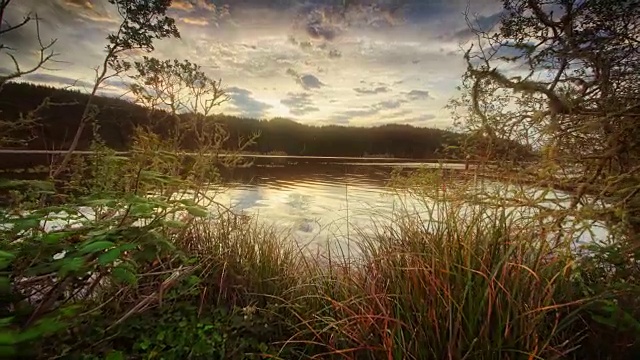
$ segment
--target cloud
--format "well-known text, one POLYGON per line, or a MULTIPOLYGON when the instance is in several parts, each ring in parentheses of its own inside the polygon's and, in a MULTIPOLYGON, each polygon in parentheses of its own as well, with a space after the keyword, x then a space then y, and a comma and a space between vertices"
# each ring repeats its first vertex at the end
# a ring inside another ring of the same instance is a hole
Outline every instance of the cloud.
POLYGON ((406 100, 386 100, 388 101, 383 101, 376 104, 375 107, 379 109, 392 109, 399 108, 402 104, 406 103, 406 100))
POLYGON ((400 107, 409 101, 403 99, 392 99, 378 102, 363 108, 343 111, 337 114, 330 119, 336 121, 343 123, 349 123, 351 120, 361 118, 359 119, 371 117, 379 114, 384 111, 396 109, 400 107))
POLYGON ((302 116, 310 113, 319 111, 320 109, 314 105, 311 99, 311 94, 307 93, 288 93, 286 98, 281 100, 280 103, 288 107, 291 114, 298 116, 302 116))
POLYGON ((408 99, 413 100, 422 100, 431 98, 430 94, 428 91, 422 90, 412 90, 406 94, 408 99))
POLYGON ((424 115, 407 119, 406 120, 407 123, 423 123, 428 122, 437 118, 437 116, 432 114, 426 114, 424 115))
MULTIPOLYGON (((466 67, 462 57, 447 55, 459 49, 459 44, 451 39, 452 34, 465 28, 463 13, 469 0, 350 0, 345 11, 342 1, 330 0, 174 0, 169 15, 175 18, 182 35, 181 39, 156 40, 154 56, 163 59, 187 59, 202 66, 207 74, 228 84, 230 99, 221 110, 259 117, 300 117, 307 123, 347 123, 368 126, 378 121, 397 121, 393 113, 408 112, 401 117, 412 119, 427 113, 439 115, 447 99, 455 95, 455 88, 466 67), (395 10, 392 4, 406 4, 395 10), (215 6, 225 3, 230 6, 215 6)), ((55 49, 63 62, 48 64, 62 70, 52 73, 61 79, 39 79, 60 82, 78 78, 90 81, 94 76, 92 68, 103 62, 106 37, 116 27, 106 21, 119 20, 115 7, 104 0, 14 0, 10 6, 14 6, 6 15, 8 21, 19 21, 29 11, 36 11, 43 17, 42 28, 44 39, 58 38, 55 49), (91 18, 104 20, 95 23, 91 18)), ((25 28, 18 37, 3 39, 3 43, 16 47, 22 64, 28 65, 38 47, 33 36, 34 30, 25 28)), ((479 14, 486 21, 496 14, 500 5, 488 5, 491 0, 473 0, 470 12, 479 14)), ((119 84, 113 84, 115 94, 119 84)))
POLYGON ((215 11, 223 13, 227 13, 229 11, 229 7, 228 5, 216 6, 213 1, 215 0, 195 0, 196 5, 197 4, 198 8, 203 9, 210 11, 215 11))
MULTIPOLYGON (((505 14, 504 11, 500 11, 493 14, 486 16, 479 15, 475 19, 471 18, 471 24, 475 30, 484 32, 488 32, 495 28, 495 26, 499 24, 502 17, 505 14)), ((465 27, 453 33, 451 39, 465 42, 474 38, 476 33, 466 25, 465 27)))
POLYGON ((89 89, 93 88, 93 83, 79 79, 75 79, 70 77, 58 75, 43 73, 31 73, 20 78, 22 79, 31 82, 65 87, 70 86, 89 89))
POLYGON ((186 24, 198 26, 206 26, 210 24, 209 20, 207 18, 201 17, 180 17, 179 20, 184 23, 186 24))
POLYGON ((265 116, 265 112, 274 106, 260 101, 253 98, 251 91, 237 87, 230 87, 225 89, 225 92, 228 96, 232 105, 241 115, 256 118, 260 118, 265 116))
POLYGON ((100 23, 116 23, 118 20, 115 14, 110 13, 105 7, 106 3, 105 1, 79 0, 49 0, 54 4, 57 2, 62 9, 66 10, 68 16, 76 19, 73 20, 79 20, 83 21, 88 20, 100 23))
POLYGON ((93 9, 93 6, 90 0, 64 0, 64 1, 67 5, 80 7, 82 8, 89 9, 93 9))
POLYGON ((194 6, 190 1, 186 0, 173 0, 172 3, 171 8, 173 9, 185 11, 190 11, 194 9, 194 6))
POLYGON ((325 86, 317 77, 311 74, 306 74, 299 77, 298 81, 301 86, 306 89, 312 89, 319 88, 325 86))
POLYGON ((361 87, 352 89, 354 90, 354 91, 360 94, 376 94, 385 93, 389 92, 389 88, 385 86, 378 86, 380 87, 372 88, 373 89, 361 88, 361 87))
POLYGON ((315 75, 310 74, 306 74, 302 75, 292 68, 288 68, 286 71, 286 74, 294 78, 298 84, 302 86, 306 90, 317 89, 322 87, 326 85, 318 79, 315 75))

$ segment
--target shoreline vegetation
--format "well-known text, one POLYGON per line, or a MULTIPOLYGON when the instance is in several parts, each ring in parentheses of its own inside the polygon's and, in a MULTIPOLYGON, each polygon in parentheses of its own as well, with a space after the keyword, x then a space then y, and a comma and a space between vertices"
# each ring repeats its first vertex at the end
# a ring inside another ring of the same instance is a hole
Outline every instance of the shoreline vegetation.
MULTIPOLYGON (((637 359, 640 349, 640 159, 638 116, 638 28, 640 8, 636 2, 550 0, 553 11, 535 1, 506 0, 497 30, 474 29, 470 14, 464 14, 479 47, 469 47, 458 97, 449 104, 459 132, 394 125, 365 128, 302 125, 287 119, 253 120, 212 113, 226 99, 222 86, 191 61, 153 58, 153 41, 181 36, 169 14, 170 0, 109 0, 119 29, 107 36, 103 62, 88 94, 19 82, 56 59, 55 41, 42 41, 40 17, 26 15, 22 23, 1 29, 0 52, 13 58, 15 67, 0 74, 0 147, 6 148, 67 150, 59 156, 38 158, 28 163, 9 154, 0 157, 4 169, 43 169, 40 179, 0 177, 0 358, 71 359, 388 359, 480 359, 637 359), (209 188, 223 184, 220 168, 239 168, 251 163, 240 154, 252 152, 290 155, 436 157, 499 163, 490 186, 483 186, 481 166, 452 181, 441 169, 418 169, 409 173, 393 172, 388 186, 423 202, 429 212, 418 214, 408 210, 389 214, 391 224, 352 229, 348 237, 307 249, 277 229, 218 205, 209 188), (37 53, 34 63, 20 65, 4 34, 35 36, 36 49, 20 49, 23 54, 37 53), (130 101, 97 96, 110 79, 126 79, 130 101), (607 238, 575 248, 580 233, 596 225, 606 228, 607 238), (503 64, 520 66, 537 75, 542 68, 553 76, 506 77, 501 71, 503 64), (573 187, 561 201, 552 200, 554 183, 573 187), (517 184, 525 174, 527 185, 517 184)), ((15 2, 0 0, 0 24, 8 12, 15 2)))
MULTIPOLYGON (((356 234, 348 245, 357 256, 349 257, 345 249, 334 254, 328 244, 323 252, 309 253, 273 228, 265 227, 250 219, 239 222, 234 215, 208 215, 191 202, 179 200, 174 218, 165 212, 161 198, 137 199, 128 205, 117 199, 98 199, 94 191, 84 205, 92 206, 94 216, 75 216, 79 212, 66 205, 65 214, 56 220, 47 214, 35 216, 52 222, 76 219, 78 225, 44 231, 45 223, 28 234, 14 231, 16 241, 2 251, 3 261, 12 260, 11 271, 24 276, 14 279, 14 319, 28 326, 13 337, 16 347, 4 347, 3 356, 85 358, 227 358, 231 359, 292 358, 439 359, 445 357, 483 359, 633 358, 636 353, 636 323, 626 311, 638 300, 630 294, 610 287, 607 282, 620 276, 616 271, 601 268, 603 259, 578 257, 570 251, 569 237, 554 243, 546 241, 535 217, 527 219, 490 207, 466 208, 460 199, 437 193, 431 215, 444 221, 427 221, 409 213, 398 213, 392 227, 380 227, 374 235, 356 234), (50 298, 46 316, 28 324, 36 309, 28 307, 50 298), (147 225, 134 224, 142 219, 147 225)), ((414 181, 435 181, 425 175, 396 179, 417 192, 414 181)), ((34 217, 3 218, 21 229, 34 217)))

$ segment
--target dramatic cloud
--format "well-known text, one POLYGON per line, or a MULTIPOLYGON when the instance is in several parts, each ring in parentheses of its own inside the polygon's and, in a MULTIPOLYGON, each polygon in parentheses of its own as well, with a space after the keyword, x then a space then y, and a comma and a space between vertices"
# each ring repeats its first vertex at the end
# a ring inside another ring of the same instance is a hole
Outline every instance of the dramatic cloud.
POLYGON ((310 89, 319 88, 325 85, 315 76, 311 74, 306 74, 301 76, 300 76, 298 80, 300 84, 301 85, 306 89, 310 89))
MULTIPOLYGON (((211 0, 174 0, 168 14, 175 19, 181 33, 181 39, 156 41, 153 56, 163 59, 187 59, 202 66, 203 70, 214 79, 222 79, 230 99, 219 111, 261 118, 286 117, 308 124, 333 123, 367 126, 388 122, 444 127, 452 122, 444 106, 454 94, 465 67, 459 44, 469 38, 463 11, 476 15, 477 25, 486 30, 498 22, 502 13, 500 1, 491 0, 405 0, 370 0, 345 2, 332 0, 244 0, 223 2, 211 0)), ((95 68, 103 62, 106 37, 118 27, 120 16, 113 5, 106 0, 14 0, 5 16, 6 22, 15 23, 32 10, 42 18, 41 30, 44 39, 57 38, 56 49, 60 62, 48 64, 58 71, 44 70, 22 80, 71 87, 82 90, 90 88, 95 68)), ((14 53, 25 67, 34 62, 38 46, 34 26, 28 26, 18 32, 3 34, 2 43, 16 49, 14 53)), ((125 92, 126 84, 114 82, 102 91, 114 96, 125 92)), ((4 67, 11 69, 11 63, 2 63, 4 67)))
MULTIPOLYGON (((501 11, 487 16, 478 16, 475 18, 470 20, 475 30, 482 31, 486 32, 492 30, 499 22, 504 13, 505 12, 501 11)), ((467 25, 461 29, 455 32, 452 37, 457 40, 467 41, 473 38, 475 34, 467 25)))
POLYGON ((252 92, 248 90, 236 87, 230 87, 225 89, 225 91, 229 98, 237 113, 244 116, 251 117, 263 117, 268 109, 272 108, 272 106, 256 99, 252 96, 252 92))
POLYGON ((300 74, 295 70, 291 68, 287 68, 286 74, 290 76, 301 86, 306 90, 315 89, 321 88, 326 85, 320 81, 315 75, 309 74, 300 74))
POLYGON ((211 24, 207 18, 203 18, 193 17, 195 18, 188 17, 184 17, 179 19, 186 24, 200 26, 206 26, 211 24))
POLYGON ((190 1, 186 0, 173 0, 172 3, 171 8, 174 9, 185 11, 190 11, 194 9, 194 6, 190 1))

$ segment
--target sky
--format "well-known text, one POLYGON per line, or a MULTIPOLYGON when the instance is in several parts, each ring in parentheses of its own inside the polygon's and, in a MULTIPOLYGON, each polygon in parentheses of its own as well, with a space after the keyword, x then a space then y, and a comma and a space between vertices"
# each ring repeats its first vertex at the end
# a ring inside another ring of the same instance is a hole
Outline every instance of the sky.
MULTIPOLYGON (((453 124, 446 104, 454 96, 465 67, 463 52, 471 38, 463 14, 467 8, 484 25, 496 23, 501 11, 501 0, 351 0, 352 5, 342 12, 341 0, 174 0, 168 15, 175 19, 182 38, 157 41, 152 55, 161 59, 186 59, 200 65, 210 78, 221 79, 229 99, 216 112, 258 118, 285 117, 302 123, 316 125, 333 124, 353 126, 372 126, 393 123, 426 127, 447 128, 453 124)), ((15 23, 31 10, 42 18, 41 29, 44 40, 56 37, 55 51, 60 54, 46 69, 26 77, 27 81, 59 86, 73 85, 80 89, 88 89, 94 76, 94 68, 103 62, 107 34, 118 26, 118 13, 106 0, 15 0, 8 8, 7 21, 15 23)), ((31 26, 2 40, 15 49, 19 59, 27 65, 33 58, 38 45, 34 41, 35 28, 31 26)), ((105 94, 115 96, 123 92, 114 81, 103 90, 105 94)), ((10 64, 4 58, 0 63, 0 72, 10 64)))

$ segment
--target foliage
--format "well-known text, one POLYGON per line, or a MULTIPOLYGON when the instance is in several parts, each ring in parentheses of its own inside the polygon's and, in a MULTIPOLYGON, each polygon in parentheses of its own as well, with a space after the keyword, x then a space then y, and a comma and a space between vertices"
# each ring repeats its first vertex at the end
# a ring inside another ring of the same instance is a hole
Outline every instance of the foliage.
MULTIPOLYGON (((90 157, 74 157, 74 152, 84 128, 95 115, 93 104, 96 92, 101 83, 113 75, 108 73, 108 66, 117 74, 130 70, 131 64, 120 60, 120 55, 132 49, 153 50, 152 39, 178 35, 173 20, 164 15, 170 1, 136 2, 114 0, 110 2, 118 7, 122 20, 118 31, 110 36, 104 64, 97 72, 95 85, 82 110, 76 135, 62 162, 51 169, 49 181, 1 180, 0 188, 11 207, 0 211, 1 293, 2 298, 0 339, 3 355, 31 356, 46 353, 44 339, 65 331, 85 320, 83 315, 100 316, 107 305, 118 297, 144 290, 139 283, 141 276, 173 264, 181 265, 154 284, 143 283, 161 294, 195 271, 197 265, 190 264, 174 243, 194 219, 210 216, 208 208, 214 204, 205 186, 215 178, 218 159, 214 157, 225 138, 223 126, 209 127, 203 115, 194 112, 186 129, 191 131, 196 123, 200 152, 189 157, 177 154, 176 142, 164 141, 143 127, 137 127, 132 137, 131 157, 120 157, 101 140, 99 123, 93 123, 91 147, 94 151, 90 157), (58 175, 66 174, 66 181, 55 181, 58 175), (107 297, 112 289, 117 289, 113 296, 107 297)), ((194 65, 180 69, 192 97, 217 87, 194 65)), ((113 321, 114 326, 158 300, 152 295, 140 303, 142 308, 134 308, 113 321)), ((47 99, 28 115, 30 120, 49 104, 47 99)), ((156 76, 167 76, 174 68, 168 67, 161 71, 155 68, 156 76)), ((133 79, 145 85, 143 69, 137 66, 139 76, 133 79)), ((237 162, 235 155, 230 152, 223 162, 237 162)), ((179 139, 185 127, 181 125, 178 132, 169 134, 179 139)), ((250 139, 237 146, 246 146, 250 139)))
MULTIPOLYGON (((0 93, 8 81, 36 72, 47 64, 55 60, 56 54, 53 49, 57 39, 53 39, 47 43, 42 40, 40 28, 40 19, 37 14, 26 14, 21 22, 10 24, 7 20, 7 10, 12 0, 0 0, 0 24, 6 24, 0 31, 0 56, 6 56, 11 59, 13 69, 5 68, 6 71, 0 76, 0 93), (38 51, 39 57, 34 64, 29 64, 27 67, 18 60, 19 50, 13 46, 15 44, 6 44, 5 40, 25 27, 26 26, 34 25, 39 47, 38 51)), ((0 146, 24 145, 34 136, 30 132, 34 125, 35 121, 35 115, 44 107, 48 105, 48 101, 44 98, 37 108, 29 108, 27 115, 20 114, 16 117, 10 118, 6 118, 0 115, 0 146), (23 137, 15 136, 18 134, 24 135, 23 137)))
MULTIPOLYGON (((98 316, 88 319, 81 326, 84 336, 81 340, 73 334, 68 334, 57 339, 56 345, 66 347, 66 356, 82 358, 119 353, 127 358, 202 359, 257 359, 277 351, 262 340, 269 329, 269 324, 255 315, 250 318, 245 315, 246 311, 239 308, 230 311, 222 307, 204 310, 198 306, 199 299, 193 291, 187 291, 187 285, 194 282, 195 276, 184 284, 166 294, 165 303, 162 307, 148 311, 143 314, 134 316, 113 328, 108 339, 104 340, 104 329, 110 325, 98 316), (91 356, 82 345, 92 347, 91 356)), ((50 349, 57 353, 61 352, 57 349, 50 349)))
MULTIPOLYGON (((513 196, 518 202, 538 209, 534 214, 539 220, 538 227, 557 241, 561 238, 573 240, 594 226, 607 228, 607 238, 582 250, 577 263, 580 270, 575 279, 584 296, 597 298, 583 315, 589 333, 581 353, 586 356, 625 358, 637 348, 639 314, 637 300, 640 294, 635 284, 638 274, 637 262, 640 177, 637 120, 639 58, 637 25, 640 19, 639 1, 548 1, 504 0, 501 21, 492 29, 480 29, 467 13, 467 20, 475 37, 466 54, 467 70, 462 79, 462 96, 451 103, 461 128, 471 135, 466 144, 472 153, 500 159, 500 174, 496 177, 512 186, 523 182, 541 189, 534 195, 519 191, 513 196), (523 168, 513 167, 496 143, 501 138, 529 144, 540 152, 541 158, 523 168), (559 194, 558 190, 570 192, 561 199, 549 199, 549 194, 559 194), (565 224, 581 222, 581 229, 568 229, 565 224), (472 141, 477 136, 491 140, 487 142, 472 141)), ((473 198, 490 199, 483 189, 473 193, 473 198)), ((494 196, 492 202, 498 206, 506 201, 494 196)))
MULTIPOLYGON (((551 186, 574 183, 574 198, 569 208, 573 216, 582 216, 580 208, 590 210, 589 216, 610 223, 612 229, 620 228, 621 232, 615 235, 637 244, 639 154, 637 143, 637 127, 633 125, 637 120, 639 49, 633 44, 639 40, 635 29, 640 18, 638 1, 609 2, 605 1, 549 1, 505 0, 504 14, 497 30, 473 29, 478 39, 466 54, 468 68, 463 80, 464 95, 452 104, 458 112, 462 126, 471 132, 484 134, 493 139, 509 139, 531 144, 542 151, 541 161, 533 163, 527 174, 529 181, 551 186), (512 67, 521 65, 525 70, 515 71, 512 67)), ((484 152, 499 154, 490 142, 484 145, 484 152)))
POLYGON ((115 6, 120 17, 120 22, 117 30, 107 36, 108 44, 105 49, 106 53, 102 65, 95 69, 95 78, 93 87, 86 101, 72 140, 59 164, 50 172, 51 178, 56 178, 62 173, 67 170, 67 166, 77 148, 86 126, 94 120, 96 113, 96 108, 93 103, 98 90, 107 80, 120 75, 130 70, 132 65, 129 60, 123 60, 125 56, 135 51, 150 52, 154 50, 153 41, 157 39, 162 39, 180 36, 174 19, 166 15, 168 9, 171 4, 171 0, 152 0, 141 2, 126 0, 109 0, 109 3, 115 6))

